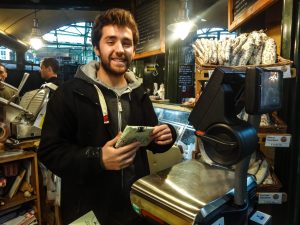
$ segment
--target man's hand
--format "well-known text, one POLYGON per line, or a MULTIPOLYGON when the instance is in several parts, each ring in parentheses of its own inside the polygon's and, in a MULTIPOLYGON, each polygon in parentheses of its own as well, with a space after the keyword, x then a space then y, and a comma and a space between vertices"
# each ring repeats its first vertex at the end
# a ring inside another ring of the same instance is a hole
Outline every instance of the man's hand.
POLYGON ((136 152, 139 148, 141 143, 137 142, 136 142, 120 147, 116 149, 114 146, 121 135, 121 131, 115 138, 107 142, 102 148, 102 159, 104 166, 106 170, 120 170, 127 167, 132 164, 136 154, 136 152))
POLYGON ((156 144, 162 145, 166 145, 171 143, 172 141, 172 135, 171 130, 168 125, 164 124, 162 125, 155 126, 152 132, 152 134, 151 136, 156 144))

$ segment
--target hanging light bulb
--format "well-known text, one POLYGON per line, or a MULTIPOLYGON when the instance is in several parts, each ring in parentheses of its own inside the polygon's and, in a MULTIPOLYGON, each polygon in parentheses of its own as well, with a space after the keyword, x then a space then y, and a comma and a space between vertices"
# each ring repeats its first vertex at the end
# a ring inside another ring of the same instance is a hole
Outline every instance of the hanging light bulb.
POLYGON ((188 0, 180 0, 180 4, 178 13, 178 17, 175 19, 175 23, 173 23, 167 26, 167 29, 173 32, 175 36, 183 40, 187 37, 189 33, 197 30, 197 26, 190 20, 189 21, 188 12, 188 0))
POLYGON ((38 19, 36 17, 36 9, 35 11, 35 15, 33 21, 33 25, 31 34, 30 39, 30 45, 33 49, 37 50, 41 48, 42 46, 43 48, 43 41, 40 29, 38 27, 38 19))

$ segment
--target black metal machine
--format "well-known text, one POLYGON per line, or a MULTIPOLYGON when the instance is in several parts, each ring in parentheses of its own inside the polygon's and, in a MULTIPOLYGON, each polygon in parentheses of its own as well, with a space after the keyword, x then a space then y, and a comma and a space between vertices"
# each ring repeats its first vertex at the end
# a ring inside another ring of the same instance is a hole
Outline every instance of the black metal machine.
MULTIPOLYGON (((131 198, 132 205, 136 212, 161 224, 182 225, 188 224, 199 225, 243 225, 248 224, 249 215, 253 214, 253 200, 255 196, 256 183, 254 177, 247 174, 251 154, 255 151, 258 145, 257 129, 260 124, 260 114, 274 111, 281 107, 282 91, 282 71, 268 70, 256 67, 240 70, 224 67, 217 67, 213 73, 189 117, 190 122, 196 130, 195 134, 201 139, 206 153, 212 161, 221 167, 210 166, 195 160, 184 161, 166 170, 141 178, 132 185, 131 198), (237 116, 244 108, 249 115, 248 121, 241 120, 237 116), (235 170, 229 170, 228 166, 235 165, 235 170)), ((263 216, 256 216, 262 222, 267 220, 263 216)))

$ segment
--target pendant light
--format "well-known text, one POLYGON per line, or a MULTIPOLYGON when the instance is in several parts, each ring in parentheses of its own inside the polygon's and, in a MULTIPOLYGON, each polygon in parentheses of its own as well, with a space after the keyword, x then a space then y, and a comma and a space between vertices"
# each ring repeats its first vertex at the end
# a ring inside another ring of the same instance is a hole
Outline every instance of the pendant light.
POLYGON ((189 33, 197 30, 197 27, 194 22, 191 21, 188 16, 188 0, 179 0, 180 2, 178 13, 178 17, 175 19, 175 23, 173 23, 167 26, 167 29, 173 32, 175 36, 183 40, 187 37, 189 33))
POLYGON ((36 16, 36 11, 35 9, 33 21, 33 25, 31 34, 30 39, 30 45, 33 49, 37 50, 43 47, 43 41, 42 37, 41 32, 38 26, 38 20, 36 16))

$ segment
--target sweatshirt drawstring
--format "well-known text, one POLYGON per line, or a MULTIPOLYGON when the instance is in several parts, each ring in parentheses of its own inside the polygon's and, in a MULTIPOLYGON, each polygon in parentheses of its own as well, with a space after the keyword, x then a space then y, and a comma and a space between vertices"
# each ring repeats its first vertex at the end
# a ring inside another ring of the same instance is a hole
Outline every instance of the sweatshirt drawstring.
POLYGON ((99 87, 95 84, 94 85, 94 86, 96 89, 98 95, 99 103, 100 103, 103 116, 104 124, 108 124, 109 122, 108 112, 107 105, 105 101, 104 95, 103 94, 99 87))

